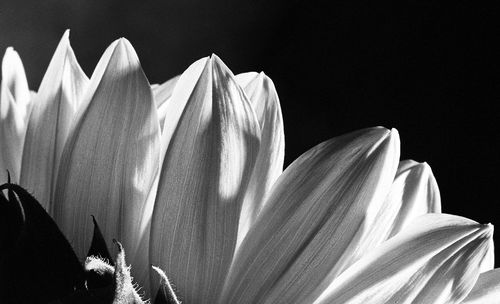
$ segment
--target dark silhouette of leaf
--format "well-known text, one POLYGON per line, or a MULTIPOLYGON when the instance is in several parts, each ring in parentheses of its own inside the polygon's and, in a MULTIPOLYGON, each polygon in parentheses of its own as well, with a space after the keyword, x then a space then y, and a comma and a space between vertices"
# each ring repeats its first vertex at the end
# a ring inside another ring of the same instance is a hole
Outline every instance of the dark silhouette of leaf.
POLYGON ((180 302, 177 297, 171 284, 164 271, 157 267, 153 266, 151 267, 159 274, 161 279, 160 283, 161 285, 158 291, 155 299, 154 304, 180 304, 180 302))
POLYGON ((17 198, 14 200, 9 202, 9 200, 4 196, 3 192, 0 192, 0 266, 5 256, 12 250, 13 246, 19 237, 24 220, 24 212, 17 198))
POLYGON ((94 225, 94 229, 93 238, 91 244, 91 245, 87 254, 87 257, 94 256, 99 257, 108 261, 113 267, 113 264, 111 256, 106 243, 98 225, 98 224, 94 216, 92 214, 92 218, 94 225))
POLYGON ((8 226, 1 234, 13 232, 11 236, 2 236, 2 240, 8 240, 1 246, 7 248, 0 260, 0 295, 2 303, 45 303, 71 293, 77 288, 83 288, 84 280, 84 270, 70 245, 51 218, 40 205, 35 198, 24 189, 17 185, 8 183, 0 186, 0 191, 8 190, 8 197, 0 195, 1 212, 5 218, 9 218, 8 222, 3 222, 1 227, 8 226))

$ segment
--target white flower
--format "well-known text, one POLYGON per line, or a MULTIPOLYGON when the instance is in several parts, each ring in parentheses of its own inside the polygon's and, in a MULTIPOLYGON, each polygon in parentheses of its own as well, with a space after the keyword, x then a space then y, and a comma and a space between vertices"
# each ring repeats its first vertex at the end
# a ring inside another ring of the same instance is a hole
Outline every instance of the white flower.
POLYGON ((263 73, 246 73, 235 76, 216 55, 195 61, 182 75, 159 85, 150 85, 141 68, 136 53, 128 41, 122 38, 114 42, 105 52, 89 80, 77 63, 66 32, 58 46, 37 93, 31 97, 18 53, 9 48, 3 60, 0 117, 0 170, 9 170, 15 180, 32 192, 61 228, 80 258, 84 258, 92 238, 93 226, 90 215, 96 216, 106 240, 119 239, 123 244, 137 282, 151 287, 151 294, 155 295, 159 284, 158 276, 150 273, 150 263, 164 270, 183 303, 364 303, 495 303, 500 293, 500 270, 493 270, 493 228, 462 217, 442 214, 438 187, 428 164, 399 160, 399 132, 379 127, 357 131, 322 143, 302 155, 283 172, 284 142, 283 124, 278 97, 272 81, 263 73))

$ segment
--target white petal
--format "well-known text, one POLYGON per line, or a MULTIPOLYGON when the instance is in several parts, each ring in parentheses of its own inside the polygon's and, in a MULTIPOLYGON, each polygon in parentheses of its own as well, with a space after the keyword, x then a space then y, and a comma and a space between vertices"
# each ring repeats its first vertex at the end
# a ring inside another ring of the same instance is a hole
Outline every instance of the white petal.
POLYGON ((495 265, 495 249, 493 239, 490 241, 490 245, 488 247, 489 249, 483 262, 481 265, 481 272, 486 272, 491 270, 494 269, 495 265))
POLYGON ((430 167, 425 163, 419 163, 408 160, 400 162, 396 176, 389 193, 379 211, 377 218, 377 222, 368 236, 369 240, 363 241, 372 243, 369 247, 374 248, 384 241, 398 233, 412 221, 419 216, 429 213, 441 213, 441 205, 439 189, 430 167))
POLYGON ((180 77, 177 83, 180 84, 175 86, 171 97, 173 101, 164 103, 166 116, 162 130, 161 141, 161 149, 162 163, 167 149, 176 129, 182 114, 193 90, 198 83, 197 81, 206 66, 208 58, 202 58, 191 65, 180 77))
POLYGON ((238 244, 240 244, 250 227, 255 221, 258 214, 264 205, 266 193, 267 195, 271 187, 283 171, 284 153, 284 139, 283 120, 278 97, 275 87, 271 79, 263 73, 247 73, 237 75, 236 79, 240 84, 249 98, 256 112, 261 130, 261 143, 257 160, 243 204, 240 219, 238 235, 238 244))
POLYGON ((418 218, 404 230, 364 257, 336 278, 321 297, 316 300, 313 304, 348 304, 411 303, 415 304, 460 303, 473 287, 479 274, 480 265, 486 253, 493 230, 491 225, 480 225, 473 221, 461 217, 442 214, 427 214, 418 218))
POLYGON ((81 98, 88 83, 88 79, 78 64, 69 42, 69 29, 64 34, 55 52, 43 79, 38 92, 35 96, 26 135, 21 172, 20 184, 30 190, 46 210, 50 210, 50 204, 57 177, 57 172, 63 148, 69 134, 70 127, 73 122, 81 98))
POLYGON ((26 121, 28 106, 30 99, 30 92, 28 87, 24 69, 20 58, 16 51, 9 47, 6 51, 2 63, 2 77, 0 99, 0 180, 6 183, 6 170, 9 171, 13 182, 19 182, 19 177, 26 128, 26 121))
POLYGON ((160 85, 158 85, 152 88, 153 94, 157 108, 158 112, 158 116, 160 123, 160 127, 163 129, 168 107, 167 108, 167 104, 180 77, 180 75, 172 78, 160 85))
MULTIPOLYGON (((235 81, 231 72, 214 54, 210 59, 203 59, 193 64, 180 78, 169 103, 172 108, 168 115, 177 115, 177 121, 167 118, 162 140, 170 143, 163 163, 152 223, 150 262, 162 268, 175 286, 181 301, 187 303, 214 303, 219 292, 233 256, 237 237, 237 230, 241 205, 258 152, 260 139, 260 130, 256 116, 243 91, 235 81)), ((157 286, 155 277, 151 284, 157 286)))
POLYGON ((92 223, 89 216, 93 214, 99 223, 106 241, 110 243, 113 238, 120 240, 129 254, 131 261, 135 259, 141 237, 140 232, 147 225, 143 223, 142 215, 148 208, 145 203, 146 199, 159 168, 160 133, 155 106, 149 84, 141 68, 136 53, 128 41, 122 38, 114 42, 105 52, 95 70, 77 116, 77 122, 64 148, 55 192, 54 211, 55 220, 73 245, 78 257, 84 257, 92 238, 92 223))
POLYGON ((6 51, 2 63, 2 82, 6 89, 5 93, 10 94, 16 103, 20 105, 25 105, 29 103, 30 99, 30 94, 24 68, 21 60, 17 52, 11 47, 6 49, 6 51))
POLYGON ((152 90, 155 101, 157 108, 160 108, 162 104, 163 104, 170 98, 177 83, 180 77, 180 75, 178 75, 168 80, 160 85, 152 86, 152 90))
POLYGON ((370 228, 377 220, 375 216, 389 190, 395 175, 399 158, 399 138, 396 130, 391 132, 383 128, 374 128, 351 133, 320 144, 304 154, 286 169, 273 187, 267 203, 238 250, 225 286, 221 303, 308 303, 327 286, 330 281, 359 257, 365 251, 371 250, 359 242, 363 236, 370 233, 370 228))
POLYGON ((500 270, 499 268, 483 273, 481 273, 476 283, 473 288, 469 294, 461 304, 498 304, 500 300, 500 270))

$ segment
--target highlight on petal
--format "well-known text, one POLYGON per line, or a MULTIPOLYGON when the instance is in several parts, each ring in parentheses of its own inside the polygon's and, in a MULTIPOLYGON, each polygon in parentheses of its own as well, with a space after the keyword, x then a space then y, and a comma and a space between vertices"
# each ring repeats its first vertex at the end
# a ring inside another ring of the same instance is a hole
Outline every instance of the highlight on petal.
POLYGON ((480 266, 488 249, 493 230, 492 225, 480 225, 471 220, 461 217, 443 214, 426 214, 414 220, 407 228, 361 259, 336 278, 321 296, 313 304, 340 303, 344 304, 363 303, 369 304, 382 303, 412 303, 416 304, 441 303, 461 303, 473 287, 480 273, 480 266))
POLYGON ((369 243, 360 243, 371 233, 371 229, 377 222, 376 215, 389 191, 394 178, 399 160, 399 137, 396 130, 389 131, 383 128, 373 128, 355 132, 332 139, 317 146, 304 154, 288 167, 274 185, 267 202, 256 222, 249 231, 238 250, 225 283, 223 295, 220 302, 225 303, 308 303, 315 299, 329 283, 335 277, 372 248, 367 247, 369 243))
POLYGON ((13 48, 9 47, 6 51, 2 61, 2 79, 0 89, 0 172, 4 172, 9 171, 14 182, 19 182, 19 177, 26 128, 26 118, 28 115, 30 96, 25 73, 21 60, 17 52, 13 48))
POLYGON ((483 273, 481 273, 476 283, 471 291, 461 304, 497 304, 500 298, 500 270, 499 268, 483 273))
MULTIPOLYGON (((181 301, 187 303, 215 303, 234 253, 237 237, 239 216, 242 202, 259 149, 260 135, 259 123, 252 107, 231 72, 217 56, 213 55, 210 59, 205 58, 196 62, 187 69, 180 78, 168 105, 172 110, 167 117, 162 138, 167 149, 162 168, 151 227, 151 237, 150 262, 162 269, 175 284, 181 301)), ((157 278, 151 278, 152 292, 156 292, 158 288, 157 278)))
POLYGON ((88 90, 81 102, 81 107, 76 116, 76 122, 63 150, 55 193, 54 208, 54 218, 74 246, 79 257, 83 259, 91 243, 94 227, 89 219, 92 214, 98 219, 104 239, 108 243, 114 238, 122 239, 124 247, 135 264, 135 268, 148 267, 147 256, 135 258, 141 236, 146 232, 141 229, 149 219, 143 219, 144 210, 148 209, 146 198, 159 168, 160 133, 156 110, 149 84, 141 68, 136 53, 128 41, 122 38, 114 42, 105 52, 98 64, 91 79, 88 90))
POLYGON ((283 171, 284 153, 284 137, 283 120, 278 97, 275 87, 271 79, 262 72, 258 74, 251 72, 250 73, 240 74, 236 76, 236 80, 244 90, 256 112, 261 130, 261 143, 257 159, 243 204, 240 219, 238 235, 238 244, 240 244, 250 227, 255 221, 261 209, 263 208, 266 196, 270 192, 271 187, 283 171))
POLYGON ((50 202, 52 202, 59 164, 63 148, 69 134, 70 127, 74 120, 80 101, 88 83, 88 79, 78 63, 69 42, 69 29, 64 34, 54 54, 40 86, 39 91, 35 96, 26 134, 21 171, 20 183, 34 194, 46 210, 51 210, 50 202))
POLYGON ((481 272, 486 272, 491 270, 494 269, 495 265, 495 248, 493 239, 491 239, 488 248, 489 249, 483 262, 481 265, 481 272))
POLYGON ((161 129, 163 129, 165 120, 167 113, 167 104, 180 77, 180 75, 177 76, 172 78, 160 85, 153 87, 152 86, 152 90, 155 102, 157 106, 159 120, 161 129))

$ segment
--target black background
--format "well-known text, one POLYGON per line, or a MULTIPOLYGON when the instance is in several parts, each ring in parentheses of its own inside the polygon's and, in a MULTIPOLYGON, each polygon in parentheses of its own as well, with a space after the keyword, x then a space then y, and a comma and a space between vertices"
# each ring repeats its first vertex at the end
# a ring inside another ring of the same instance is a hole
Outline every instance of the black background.
POLYGON ((374 3, 369 4, 352 1, 203 1, 111 1, 93 0, 1 1, 0 5, 0 49, 13 45, 23 58, 31 88, 37 88, 54 50, 64 30, 70 27, 72 46, 84 70, 90 75, 104 49, 114 40, 122 36, 128 38, 134 46, 151 83, 162 82, 180 73, 196 59, 215 53, 236 73, 262 70, 273 79, 280 95, 285 124, 286 144, 286 165, 314 145, 331 137, 360 128, 378 125, 398 128, 402 141, 402 157, 429 162, 440 186, 444 211, 469 217, 480 222, 500 225, 499 198, 499 112, 495 104, 500 101, 498 67, 495 63, 500 50, 496 45, 500 36, 492 30, 498 28, 499 8, 482 5, 474 6, 467 1, 440 4, 435 1, 401 1, 397 4, 374 3))

